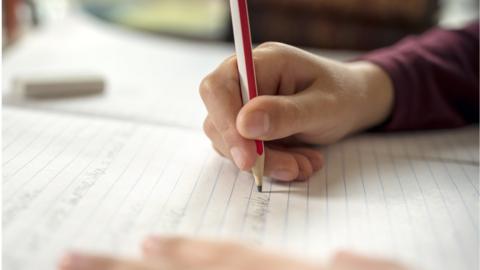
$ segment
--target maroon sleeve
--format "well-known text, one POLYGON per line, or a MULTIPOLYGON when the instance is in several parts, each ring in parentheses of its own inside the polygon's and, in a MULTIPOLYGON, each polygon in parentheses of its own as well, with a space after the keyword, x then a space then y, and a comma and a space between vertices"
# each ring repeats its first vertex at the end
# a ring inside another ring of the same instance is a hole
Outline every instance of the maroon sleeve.
POLYGON ((392 114, 386 122, 374 129, 377 130, 389 131, 404 130, 444 128, 458 127, 472 123, 479 123, 479 22, 477 21, 460 30, 448 30, 437 28, 417 37, 408 37, 393 46, 375 51, 361 57, 360 59, 369 61, 380 66, 388 73, 392 80, 394 88, 394 102, 392 114))

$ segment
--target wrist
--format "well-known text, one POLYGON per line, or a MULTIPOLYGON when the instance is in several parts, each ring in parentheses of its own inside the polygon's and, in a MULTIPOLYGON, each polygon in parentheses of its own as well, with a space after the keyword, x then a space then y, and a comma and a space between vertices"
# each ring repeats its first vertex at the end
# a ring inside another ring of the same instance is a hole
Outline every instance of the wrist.
POLYGON ((394 91, 392 81, 388 74, 379 66, 369 62, 364 62, 353 62, 348 64, 351 71, 356 82, 355 84, 356 100, 355 98, 354 112, 356 120, 353 128, 353 132, 357 132, 363 130, 371 128, 380 124, 387 120, 391 113, 394 101, 394 91))

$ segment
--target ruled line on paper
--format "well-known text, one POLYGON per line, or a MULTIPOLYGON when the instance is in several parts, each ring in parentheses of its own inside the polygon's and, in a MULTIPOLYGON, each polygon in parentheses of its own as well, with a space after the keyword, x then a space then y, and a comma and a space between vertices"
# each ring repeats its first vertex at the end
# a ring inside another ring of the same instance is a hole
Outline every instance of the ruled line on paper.
MULTIPOLYGON (((388 151, 390 154, 390 159, 389 159, 392 164, 395 177, 397 183, 400 188, 402 197, 402 200, 405 206, 407 213, 408 221, 408 225, 410 229, 410 233, 409 235, 412 241, 412 243, 414 239, 418 239, 418 236, 416 235, 416 231, 413 224, 412 217, 412 211, 409 206, 409 202, 407 201, 406 196, 405 188, 399 176, 399 171, 397 163, 393 154, 392 145, 393 144, 389 144, 388 146, 387 144, 388 151)), ((419 254, 419 250, 418 245, 414 244, 415 252, 415 253, 419 254)))
POLYGON ((329 246, 332 244, 331 234, 330 217, 330 213, 329 208, 330 210, 329 203, 329 184, 328 186, 329 180, 329 172, 330 172, 329 168, 330 168, 329 164, 331 164, 330 153, 328 147, 325 151, 325 159, 326 165, 324 169, 325 171, 325 200, 326 208, 325 206, 326 212, 325 210, 326 221, 325 223, 326 227, 327 235, 326 239, 329 246))
MULTIPOLYGON (((465 254, 465 250, 463 250, 463 247, 460 242, 461 241, 458 237, 458 229, 452 219, 452 214, 450 209, 445 201, 445 196, 442 191, 440 187, 437 179, 432 171, 431 165, 429 161, 427 160, 426 162, 428 170, 429 173, 431 177, 440 196, 442 204, 443 204, 443 208, 446 209, 446 213, 448 217, 450 224, 451 224, 454 231, 453 237, 455 238, 455 241, 459 248, 460 254, 465 254)), ((421 145, 418 145, 419 149, 423 149, 421 145)))
POLYGON ((238 179, 240 175, 240 173, 239 171, 236 175, 234 182, 232 186, 227 200, 226 205, 223 212, 221 216, 222 216, 221 220, 218 226, 217 233, 222 236, 224 227, 226 215, 230 205, 232 197, 233 192, 237 183, 238 179))
POLYGON ((252 182, 250 185, 247 202, 244 210, 242 222, 240 232, 243 235, 245 231, 245 224, 247 217, 248 210, 250 205, 250 202, 251 200, 254 187, 254 183, 252 182))
POLYGON ((194 235, 195 234, 196 236, 203 225, 205 218, 206 212, 209 206, 212 199, 212 197, 218 182, 220 174, 221 174, 224 168, 224 162, 222 162, 221 166, 215 178, 215 182, 209 194, 208 199, 206 205, 202 210, 201 218, 196 227, 194 235))
MULTIPOLYGON (((14 219, 14 217, 19 210, 26 207, 37 197, 39 193, 43 192, 60 174, 76 160, 77 160, 79 156, 83 153, 85 149, 83 149, 80 151, 63 167, 41 188, 36 192, 28 191, 17 197, 22 198, 25 198, 20 202, 17 203, 22 207, 14 205, 17 200, 7 199, 5 201, 2 213, 3 219, 3 224, 4 228, 8 226, 9 222, 14 219), (28 201, 24 199, 28 197, 28 201), (35 195, 28 195, 32 193, 35 195)), ((17 191, 19 192, 24 190, 22 189, 27 187, 30 181, 28 181, 21 186, 21 190, 17 191)), ((92 141, 90 139, 85 147, 85 148, 89 146, 92 141)), ((14 193, 12 196, 16 195, 14 193)))
POLYGON ((169 192, 166 200, 160 207, 159 215, 155 216, 155 220, 152 224, 151 230, 153 231, 157 228, 157 224, 161 222, 161 218, 163 217, 166 210, 166 208, 172 197, 173 193, 182 177, 184 172, 183 168, 180 173, 176 179, 175 183, 171 190, 169 192))
MULTIPOLYGON (((185 213, 190 205, 192 198, 194 195, 199 183, 201 179, 204 175, 205 170, 204 172, 205 167, 203 166, 202 165, 201 170, 193 186, 193 187, 189 193, 187 200, 182 208, 181 213, 179 213, 179 217, 183 217, 185 213)), ((181 223, 181 220, 179 220, 176 225, 175 230, 178 229, 178 224, 181 223)))
MULTIPOLYGON (((12 194, 5 198, 6 202, 7 201, 13 196, 19 192, 23 190, 21 189, 30 183, 28 182, 30 182, 34 179, 51 164, 54 160, 58 159, 60 155, 64 153, 68 148, 72 146, 79 133, 76 133, 76 136, 73 136, 64 147, 44 164, 42 167, 37 170, 24 182, 22 182, 18 189, 14 190, 12 194)), ((60 174, 66 167, 66 166, 62 168, 59 172, 60 174)), ((67 164, 67 166, 71 164, 73 160, 67 164)), ((3 184, 7 184, 7 181, 6 183, 3 184)), ((96 133, 99 134, 99 132, 96 133)))
MULTIPOLYGON (((19 155, 23 154, 25 150, 29 149, 30 146, 34 143, 40 140, 42 133, 52 128, 47 125, 45 125, 45 127, 39 131, 39 133, 30 140, 22 147, 13 156, 9 158, 5 161, 2 164, 3 168, 5 166, 12 161, 16 159, 19 155)), ((7 150, 9 145, 13 145, 19 140, 24 137, 22 136, 23 135, 27 135, 30 133, 26 132, 29 128, 27 127, 22 131, 20 136, 15 137, 10 143, 5 146, 5 150, 7 150)), ((45 147, 48 147, 48 143, 47 146, 45 147)))
MULTIPOLYGON (((7 131, 11 131, 9 130, 15 128, 17 132, 15 133, 18 135, 12 136, 8 136, 8 137, 13 139, 6 143, 2 143, 2 150, 5 150, 21 136, 26 134, 25 131, 31 126, 27 125, 31 122, 38 123, 37 121, 33 121, 33 119, 28 119, 27 123, 24 121, 19 120, 10 125, 8 129, 4 130, 2 130, 2 134, 7 135, 7 131), (19 125, 23 125, 21 124, 26 124, 24 129, 18 128, 16 127, 19 125)), ((8 117, 4 115, 1 120, 5 120, 5 117, 8 117)), ((3 142, 5 142, 5 138, 3 138, 3 142)), ((10 114, 7 113, 9 118, 10 114)))
POLYGON ((174 189, 171 189, 168 195, 168 201, 163 204, 160 213, 156 218, 153 224, 154 224, 152 228, 156 230, 158 226, 162 227, 162 231, 170 233, 178 228, 178 224, 182 221, 178 219, 184 218, 184 214, 188 206, 201 178, 202 178, 205 172, 205 162, 211 158, 207 157, 202 165, 198 174, 195 178, 195 180, 191 189, 187 190, 187 194, 186 201, 181 203, 181 208, 171 208, 174 210, 169 212, 169 208, 168 210, 167 207, 171 202, 171 200, 173 193, 181 182, 180 182, 184 177, 183 173, 186 172, 187 168, 182 168, 182 175, 178 178, 176 183, 174 189), (174 215, 169 220, 168 214, 174 215), (166 222, 162 223, 163 218, 166 222))
MULTIPOLYGON (((103 230, 97 236, 99 240, 101 237, 108 234, 107 230, 110 228, 111 222, 113 220, 124 204, 126 200, 133 190, 141 180, 141 176, 143 175, 150 164, 152 160, 152 156, 150 156, 145 165, 141 171, 140 175, 134 181, 133 185, 130 187, 128 191, 118 203, 117 209, 114 209, 113 213, 109 216, 108 221, 103 230)), ((104 194, 100 202, 100 203, 107 198, 112 189, 116 184, 124 175, 127 170, 128 170, 132 163, 140 153, 146 145, 146 143, 151 135, 150 132, 146 134, 138 148, 138 150, 129 162, 122 173, 117 178, 112 184, 111 188, 104 194)), ((87 218, 85 223, 89 222, 87 221, 96 213, 93 213, 87 218)))
MULTIPOLYGON (((459 248, 461 256, 464 258, 464 262, 468 266, 470 256, 466 254, 470 248, 467 248, 468 242, 471 238, 471 234, 467 237, 462 237, 462 232, 468 229, 468 226, 459 226, 457 221, 462 213, 467 216, 469 221, 472 226, 472 234, 478 237, 477 226, 470 210, 465 201, 465 197, 460 191, 458 186, 452 178, 448 168, 444 162, 440 163, 427 162, 428 168, 436 187, 438 190, 442 200, 442 203, 448 215, 450 223, 454 231, 454 236, 459 248), (450 203, 455 200, 453 197, 460 198, 461 203, 461 207, 457 207, 457 203, 450 203), (453 188, 445 188, 449 183, 455 187, 453 188), (441 165, 443 171, 439 168, 441 165), (455 212, 456 218, 453 217, 455 212), (435 169, 431 168, 435 165, 435 169), (449 203, 446 203, 448 199, 449 203)), ((435 139, 426 141, 424 138, 424 145, 430 146, 433 152, 438 152, 439 145, 435 144, 435 139)), ((474 200, 470 205, 475 206, 478 200, 474 200)), ((474 213, 478 214, 478 206, 474 213)))
MULTIPOLYGON (((438 252, 440 252, 439 257, 439 259, 446 263, 446 256, 443 245, 439 240, 440 239, 440 235, 433 221, 431 210, 427 202, 424 191, 421 186, 416 172, 411 159, 408 160, 409 164, 409 167, 414 176, 416 183, 417 188, 419 189, 423 204, 427 212, 427 214, 429 221, 429 225, 436 241, 436 244, 438 252)), ((409 155, 409 149, 408 144, 405 149, 406 149, 407 155, 409 155)))
POLYGON ((382 177, 381 170, 379 166, 379 161, 375 146, 372 146, 373 152, 372 150, 373 157, 375 161, 375 165, 376 171, 378 175, 378 179, 381 190, 382 197, 383 203, 384 203, 387 216, 388 228, 389 232, 392 242, 392 246, 395 250, 393 251, 398 251, 398 242, 393 231, 392 224, 391 211, 391 207, 388 201, 387 201, 384 183, 384 178, 382 177))
POLYGON ((291 187, 292 183, 290 181, 288 184, 288 189, 286 206, 286 210, 285 217, 283 223, 282 243, 282 245, 286 245, 287 241, 287 235, 286 237, 288 230, 287 230, 289 215, 290 205, 291 187))
MULTIPOLYGON (((73 180, 69 181, 66 188, 62 190, 57 194, 53 193, 53 197, 47 201, 41 203, 34 206, 42 205, 43 209, 33 213, 33 215, 27 217, 29 218, 28 222, 22 222, 21 225, 23 226, 17 226, 16 231, 20 231, 18 233, 8 234, 4 239, 8 237, 17 237, 12 240, 6 243, 10 242, 14 243, 23 243, 26 241, 19 241, 19 239, 25 239, 25 235, 32 227, 28 225, 32 223, 36 224, 40 224, 44 221, 46 221, 47 214, 55 204, 59 202, 58 200, 60 197, 70 185, 74 183, 77 178, 81 176, 83 172, 84 172, 93 164, 96 159, 91 159, 86 167, 83 168, 77 175, 73 177, 73 180)), ((58 172, 52 180, 57 178, 57 176, 62 172, 58 172)), ((99 153, 103 152, 103 147, 101 147, 99 153)), ((56 181, 61 181, 60 179, 56 181)), ((46 194, 42 193, 41 195, 46 194)), ((38 199, 39 198, 33 198, 38 199)))
POLYGON ((340 148, 341 164, 341 176, 343 184, 344 191, 345 197, 344 195, 345 201, 345 215, 347 232, 346 237, 347 242, 350 242, 351 237, 350 233, 351 229, 351 225, 349 213, 350 209, 349 204, 349 195, 347 187, 347 182, 345 168, 346 164, 344 148, 345 148, 345 144, 341 144, 339 148, 340 148))
POLYGON ((304 252, 307 253, 308 253, 310 245, 311 245, 310 233, 311 233, 309 228, 310 228, 310 203, 310 181, 307 181, 306 207, 305 224, 305 229, 304 227, 305 233, 305 247, 304 252))
MULTIPOLYGON (((70 181, 68 183, 58 194, 54 194, 54 197, 47 203, 45 208, 40 214, 36 216, 34 223, 37 224, 42 224, 48 222, 53 222, 43 218, 48 217, 54 216, 52 212, 56 211, 55 205, 64 203, 68 203, 68 201, 61 202, 62 196, 65 196, 65 194, 75 183, 79 179, 95 164, 95 161, 99 161, 96 159, 91 159, 91 161, 70 181)), ((31 227, 26 224, 24 230, 19 233, 17 239, 23 238, 26 232, 31 227)), ((106 142, 104 145, 105 146, 100 148, 99 155, 105 150, 108 145, 106 142)), ((109 168, 107 167, 111 164, 104 164, 105 168, 109 168)), ((91 172, 98 171, 96 169, 91 172)), ((53 230, 55 226, 51 226, 53 230)), ((97 176, 92 175, 93 178, 97 176)), ((19 240, 13 242, 20 242, 19 240)))
MULTIPOLYGON (((132 225, 129 225, 133 227, 142 225, 138 224, 138 219, 144 214, 146 207, 150 203, 154 202, 152 196, 156 190, 165 174, 167 170, 168 166, 172 162, 174 154, 172 151, 163 152, 158 150, 156 155, 160 156, 166 152, 169 158, 166 159, 164 164, 162 164, 161 168, 158 174, 153 176, 154 179, 152 187, 147 191, 148 193, 144 201, 141 203, 140 208, 134 217, 133 216, 134 220, 132 222, 129 218, 128 222, 132 225)), ((168 142, 168 138, 163 138, 160 143, 158 147, 162 146, 166 146, 168 142)), ((149 163, 153 162, 150 159, 149 163)), ((142 174, 146 172, 143 170, 142 174)), ((117 222, 121 224, 123 223, 117 222)), ((124 234, 125 232, 121 232, 124 234)), ((166 135, 161 134, 164 136, 166 135)), ((127 234, 129 231, 126 232, 127 234)), ((147 168, 144 169, 147 170, 147 168)), ((133 237, 128 237, 131 238, 133 237)))
MULTIPOLYGON (((468 179, 473 188, 476 190, 477 195, 480 195, 479 189, 478 172, 478 167, 479 163, 477 159, 476 163, 477 177, 474 178, 476 179, 472 179, 470 175, 466 172, 466 164, 461 164, 461 169, 466 179, 468 179)), ((448 134, 444 137, 448 138, 446 140, 448 144, 452 150, 451 152, 454 153, 455 157, 459 160, 461 158, 461 154, 458 148, 458 145, 452 135, 448 134)), ((477 144, 476 149, 478 149, 478 145, 477 144)))
POLYGON ((358 144, 356 144, 355 147, 355 151, 357 155, 359 161, 360 173, 360 177, 362 185, 362 189, 364 200, 363 200, 366 210, 367 217, 368 231, 371 235, 372 233, 371 226, 372 220, 371 222, 370 210, 368 202, 366 189, 365 184, 364 172, 363 165, 363 160, 360 155, 359 149, 358 148, 358 144))

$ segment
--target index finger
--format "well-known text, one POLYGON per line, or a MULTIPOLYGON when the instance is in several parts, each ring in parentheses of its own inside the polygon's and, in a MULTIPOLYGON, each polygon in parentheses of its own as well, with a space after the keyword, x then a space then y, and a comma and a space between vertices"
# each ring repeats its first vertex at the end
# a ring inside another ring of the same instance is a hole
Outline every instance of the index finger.
POLYGON ((226 146, 229 150, 231 156, 239 168, 245 170, 250 169, 253 165, 256 158, 254 141, 243 138, 236 129, 236 117, 242 106, 242 102, 241 97, 237 66, 235 57, 231 57, 226 60, 214 71, 203 80, 200 86, 200 94, 205 104, 210 118, 217 131, 220 133, 226 146))

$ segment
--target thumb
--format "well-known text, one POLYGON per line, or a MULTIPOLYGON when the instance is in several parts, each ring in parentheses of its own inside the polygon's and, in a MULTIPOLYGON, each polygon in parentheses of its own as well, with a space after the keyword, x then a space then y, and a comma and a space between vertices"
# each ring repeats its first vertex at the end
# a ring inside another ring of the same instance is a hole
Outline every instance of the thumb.
POLYGON ((290 136, 297 133, 304 131, 309 125, 313 116, 306 106, 295 95, 289 96, 260 96, 249 101, 240 111, 237 117, 236 124, 238 130, 241 135, 248 139, 274 140, 290 136))

